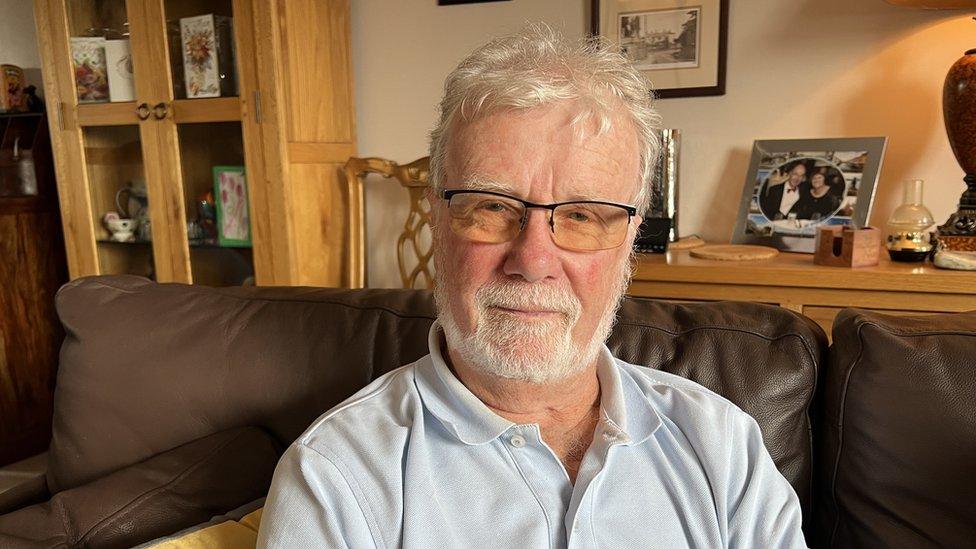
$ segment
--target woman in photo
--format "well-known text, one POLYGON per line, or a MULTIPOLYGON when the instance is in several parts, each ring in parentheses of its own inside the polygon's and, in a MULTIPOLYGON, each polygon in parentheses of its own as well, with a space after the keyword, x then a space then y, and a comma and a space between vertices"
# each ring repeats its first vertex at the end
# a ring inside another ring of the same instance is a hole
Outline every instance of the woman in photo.
POLYGON ((840 205, 840 198, 837 192, 834 192, 827 180, 826 170, 822 169, 814 173, 810 178, 810 184, 806 192, 801 193, 800 198, 794 206, 791 213, 795 213, 797 219, 812 219, 816 220, 830 218, 840 205))

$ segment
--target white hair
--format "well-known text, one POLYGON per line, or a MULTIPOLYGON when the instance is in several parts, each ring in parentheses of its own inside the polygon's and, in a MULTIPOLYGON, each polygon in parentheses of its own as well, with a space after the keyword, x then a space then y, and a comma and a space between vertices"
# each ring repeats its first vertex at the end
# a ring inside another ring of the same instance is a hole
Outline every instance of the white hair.
POLYGON ((495 39, 472 53, 447 77, 437 125, 430 134, 430 164, 429 181, 436 191, 444 184, 446 149, 458 120, 467 122, 500 109, 526 109, 571 100, 579 102, 582 110, 573 120, 574 125, 596 118, 598 135, 609 131, 614 110, 622 108, 636 129, 640 153, 640 179, 635 203, 641 216, 649 209, 651 195, 649 188, 660 145, 657 131, 661 119, 652 106, 652 93, 649 83, 609 41, 596 37, 587 37, 575 42, 567 40, 544 23, 535 23, 515 34, 495 39))

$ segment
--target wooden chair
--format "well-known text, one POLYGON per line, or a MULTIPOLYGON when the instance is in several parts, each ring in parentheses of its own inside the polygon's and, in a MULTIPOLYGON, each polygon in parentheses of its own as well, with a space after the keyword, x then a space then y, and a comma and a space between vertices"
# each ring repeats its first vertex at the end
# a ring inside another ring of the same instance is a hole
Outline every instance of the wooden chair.
POLYGON ((352 157, 346 163, 344 168, 348 189, 350 208, 350 227, 347 245, 349 251, 347 280, 351 288, 363 288, 366 282, 365 237, 365 223, 363 189, 363 179, 367 174, 376 173, 388 178, 394 178, 409 192, 410 210, 397 243, 397 259, 402 283, 404 288, 432 288, 433 280, 431 260, 432 252, 430 242, 421 241, 425 225, 429 236, 431 227, 431 211, 424 195, 428 185, 429 157, 424 157, 404 165, 380 158, 364 158, 352 157))

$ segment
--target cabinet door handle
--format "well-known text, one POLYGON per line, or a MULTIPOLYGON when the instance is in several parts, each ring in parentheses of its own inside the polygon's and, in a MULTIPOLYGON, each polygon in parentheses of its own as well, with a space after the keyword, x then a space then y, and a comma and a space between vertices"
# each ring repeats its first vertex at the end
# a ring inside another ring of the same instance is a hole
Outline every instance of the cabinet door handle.
POLYGON ((152 107, 154 117, 158 120, 161 120, 166 118, 168 114, 168 105, 164 102, 160 102, 152 107))
POLYGON ((147 103, 142 103, 137 106, 136 110, 136 114, 139 119, 144 121, 148 119, 151 113, 149 107, 147 103))

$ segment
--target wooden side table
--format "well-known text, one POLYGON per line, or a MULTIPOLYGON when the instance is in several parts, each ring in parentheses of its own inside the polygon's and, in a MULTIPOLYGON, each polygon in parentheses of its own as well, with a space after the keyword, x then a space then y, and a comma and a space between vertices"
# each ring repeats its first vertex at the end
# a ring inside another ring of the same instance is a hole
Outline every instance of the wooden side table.
POLYGON ((812 254, 783 253, 770 260, 736 262, 705 260, 691 257, 687 251, 673 251, 666 254, 639 254, 636 272, 628 293, 637 296, 679 301, 711 301, 730 300, 759 302, 778 305, 808 316, 822 326, 829 336, 834 317, 842 308, 851 307, 870 309, 891 314, 919 314, 976 310, 976 272, 949 271, 938 269, 927 263, 898 263, 888 260, 887 253, 883 251, 880 265, 854 269, 813 265, 812 254))

